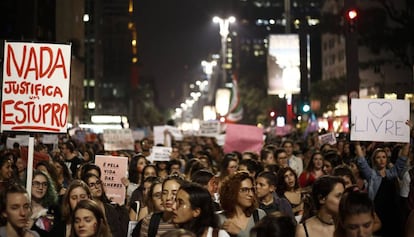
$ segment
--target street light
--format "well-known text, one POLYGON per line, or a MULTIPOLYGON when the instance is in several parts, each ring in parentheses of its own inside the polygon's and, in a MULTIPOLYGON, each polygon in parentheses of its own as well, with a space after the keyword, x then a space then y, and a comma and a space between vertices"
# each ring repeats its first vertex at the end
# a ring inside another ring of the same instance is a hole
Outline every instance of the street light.
POLYGON ((220 31, 219 31, 221 38, 221 48, 222 68, 222 77, 223 75, 222 81, 224 85, 227 81, 226 80, 226 72, 225 68, 226 60, 226 43, 229 32, 229 26, 230 24, 235 22, 236 20, 237 19, 233 16, 228 17, 224 19, 217 16, 213 17, 213 23, 218 23, 220 27, 220 31))
POLYGON ((218 63, 214 60, 210 61, 206 61, 204 59, 201 63, 201 65, 203 68, 203 70, 206 75, 208 80, 210 79, 213 72, 213 69, 217 64, 218 63))

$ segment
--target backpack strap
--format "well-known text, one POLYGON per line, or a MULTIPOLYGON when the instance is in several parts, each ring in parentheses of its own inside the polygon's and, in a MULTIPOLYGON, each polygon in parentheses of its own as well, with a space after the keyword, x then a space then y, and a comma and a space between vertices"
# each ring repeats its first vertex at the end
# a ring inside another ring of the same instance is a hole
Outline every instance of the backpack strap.
POLYGON ((159 224, 162 216, 163 212, 157 212, 152 215, 150 220, 148 232, 148 237, 155 237, 158 231, 159 224))
POLYGON ((259 216, 258 209, 255 209, 254 213, 253 211, 253 215, 254 223, 257 223, 259 220, 259 216))

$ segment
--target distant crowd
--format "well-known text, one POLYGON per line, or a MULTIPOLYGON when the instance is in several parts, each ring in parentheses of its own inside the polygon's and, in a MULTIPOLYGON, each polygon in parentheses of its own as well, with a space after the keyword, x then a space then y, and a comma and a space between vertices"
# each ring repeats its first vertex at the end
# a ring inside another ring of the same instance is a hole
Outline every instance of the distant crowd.
POLYGON ((105 151, 102 142, 81 142, 68 136, 60 136, 55 148, 41 143, 39 139, 35 139, 35 152, 43 158, 34 160, 33 171, 27 171, 27 149, 16 142, 12 148, 6 148, 7 135, 3 134, 0 145, 0 237, 54 236, 71 237, 148 237, 173 237, 177 236, 218 237, 311 237, 315 236, 332 237, 414 237, 414 171, 412 167, 413 149, 410 143, 398 143, 350 141, 346 134, 338 135, 335 143, 321 144, 315 131, 304 137, 294 133, 284 136, 267 136, 260 151, 234 151, 225 153, 214 137, 184 136, 182 140, 173 140, 170 161, 156 161, 151 164, 148 158, 153 146, 161 146, 165 144, 154 144, 152 136, 137 140, 133 151, 105 151), (115 203, 107 196, 100 167, 95 164, 95 155, 128 156, 128 175, 119 180, 118 186, 125 186, 126 194, 125 204, 115 203), (27 173, 32 174, 31 190, 26 189, 27 173))

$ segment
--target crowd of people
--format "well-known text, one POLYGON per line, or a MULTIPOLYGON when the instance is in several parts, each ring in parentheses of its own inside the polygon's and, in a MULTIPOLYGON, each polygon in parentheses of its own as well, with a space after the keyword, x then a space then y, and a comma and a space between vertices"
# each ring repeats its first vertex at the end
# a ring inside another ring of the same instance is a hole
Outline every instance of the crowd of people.
POLYGON ((339 237, 414 237, 414 190, 410 190, 414 171, 411 167, 413 151, 409 143, 397 143, 350 141, 345 133, 337 136, 336 143, 320 144, 317 131, 305 137, 293 133, 288 136, 267 136, 260 151, 234 151, 226 153, 213 137, 185 136, 181 141, 173 140, 170 161, 156 161, 151 164, 148 158, 153 146, 163 146, 163 144, 154 144, 151 136, 135 142, 135 151, 105 151, 102 142, 83 143, 66 136, 60 137, 57 150, 36 140, 35 151, 44 154, 45 159, 35 161, 34 170, 28 173, 26 156, 22 155, 23 149, 17 143, 11 150, 4 147, 6 135, 2 136, 0 159, 0 236, 17 237, 43 236, 90 237, 150 237, 187 236, 210 237, 265 237, 310 237, 314 236, 339 237), (125 186, 126 202, 121 205, 110 200, 106 193, 101 168, 94 163, 95 156, 101 154, 128 157, 128 175, 118 182, 125 186), (27 173, 32 175, 31 190, 26 190, 27 173))

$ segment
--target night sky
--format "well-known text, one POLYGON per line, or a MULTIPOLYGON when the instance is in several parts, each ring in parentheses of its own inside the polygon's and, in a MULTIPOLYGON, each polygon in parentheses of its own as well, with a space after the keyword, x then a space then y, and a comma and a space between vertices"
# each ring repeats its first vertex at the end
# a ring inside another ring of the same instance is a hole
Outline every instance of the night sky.
POLYGON ((154 76, 158 97, 158 103, 164 108, 170 108, 178 106, 180 101, 180 95, 184 82, 195 81, 198 79, 201 61, 208 58, 211 53, 219 53, 220 49, 220 44, 219 25, 212 23, 212 18, 218 11, 220 15, 220 5, 225 3, 225 1, 201 0, 145 0, 136 2, 138 41, 139 59, 142 66, 141 76, 154 76), (175 93, 175 98, 170 97, 175 93))

